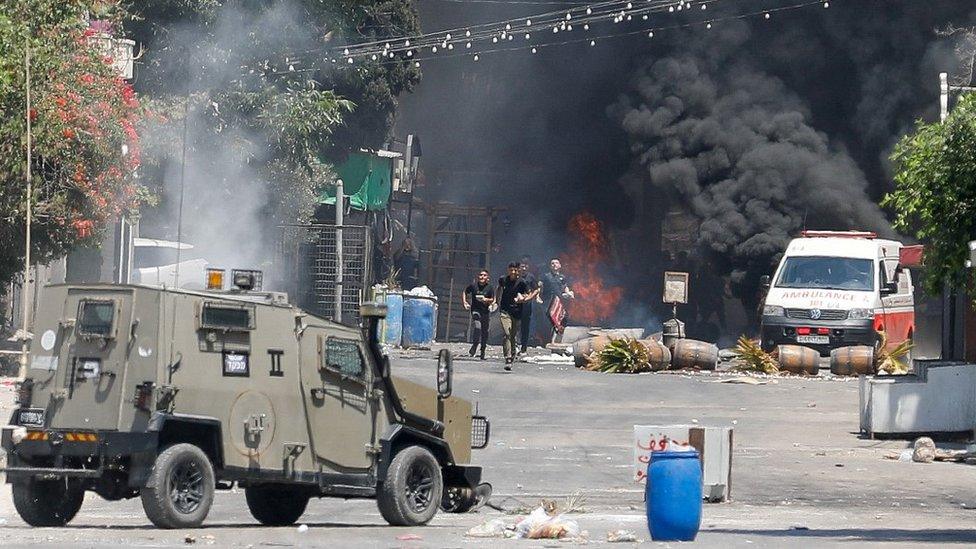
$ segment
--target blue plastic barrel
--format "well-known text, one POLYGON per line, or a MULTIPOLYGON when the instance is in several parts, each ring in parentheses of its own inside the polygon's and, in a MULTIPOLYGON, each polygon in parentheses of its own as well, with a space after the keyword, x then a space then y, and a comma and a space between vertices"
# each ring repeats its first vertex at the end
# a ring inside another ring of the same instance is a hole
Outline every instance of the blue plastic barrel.
POLYGON ((413 296, 406 293, 403 297, 402 330, 402 348, 418 348, 427 349, 431 347, 435 337, 437 309, 437 302, 436 297, 413 296))
POLYGON ((402 333, 403 301, 403 293, 396 291, 388 291, 385 295, 384 300, 387 306, 387 316, 384 320, 382 326, 382 331, 380 334, 380 343, 388 345, 396 346, 400 345, 402 333))
POLYGON ((657 541, 694 541, 700 527, 702 510, 702 472, 698 451, 667 451, 665 452, 652 452, 647 474, 646 493, 645 501, 648 526, 652 540, 657 541))

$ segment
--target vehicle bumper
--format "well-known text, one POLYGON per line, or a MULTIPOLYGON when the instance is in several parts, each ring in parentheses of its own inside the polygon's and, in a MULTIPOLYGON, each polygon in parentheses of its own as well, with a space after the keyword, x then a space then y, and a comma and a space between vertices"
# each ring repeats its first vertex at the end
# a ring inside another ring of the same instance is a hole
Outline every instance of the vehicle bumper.
POLYGON ((137 455, 152 455, 158 444, 158 433, 123 433, 112 431, 90 431, 30 428, 7 424, 0 429, 0 445, 7 454, 7 466, 0 470, 6 473, 8 483, 17 477, 33 476, 52 477, 99 477, 106 468, 110 468, 121 461, 137 455), (29 438, 31 434, 41 435, 41 438, 29 438), (86 437, 77 437, 82 432, 86 437))
POLYGON ((447 486, 461 486, 474 489, 481 483, 482 469, 480 466, 465 465, 455 465, 444 466, 443 470, 444 484, 447 486))
POLYGON ((817 350, 823 356, 828 356, 831 350, 842 347, 860 345, 875 346, 877 336, 873 324, 873 319, 829 321, 816 321, 805 319, 797 319, 780 316, 769 316, 763 315, 761 326, 761 345, 764 350, 771 351, 778 345, 800 345, 817 350), (826 328, 830 331, 828 335, 829 342, 825 344, 797 343, 797 328, 811 328, 815 335, 818 328, 826 328))

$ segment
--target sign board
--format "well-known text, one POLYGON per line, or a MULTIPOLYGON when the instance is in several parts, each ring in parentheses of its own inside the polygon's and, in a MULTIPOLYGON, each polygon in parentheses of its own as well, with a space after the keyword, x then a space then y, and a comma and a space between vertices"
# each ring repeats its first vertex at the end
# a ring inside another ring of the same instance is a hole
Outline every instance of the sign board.
POLYGON ((663 302, 668 303, 680 303, 684 304, 688 302, 688 297, 689 275, 687 272, 673 272, 669 271, 664 273, 664 291, 663 302))
POLYGON ((633 478, 636 483, 646 482, 647 467, 651 460, 651 452, 664 450, 669 444, 695 448, 702 458, 703 498, 711 502, 725 501, 730 498, 731 481, 732 427, 702 427, 693 425, 650 426, 646 425, 635 425, 633 433, 633 478))

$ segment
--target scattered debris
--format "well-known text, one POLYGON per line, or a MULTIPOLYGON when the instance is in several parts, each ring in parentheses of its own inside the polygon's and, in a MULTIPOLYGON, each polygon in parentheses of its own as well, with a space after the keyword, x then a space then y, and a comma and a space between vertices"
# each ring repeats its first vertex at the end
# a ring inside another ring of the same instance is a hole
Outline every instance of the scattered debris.
POLYGON ((909 370, 909 366, 905 360, 914 345, 908 340, 903 341, 892 349, 888 350, 888 336, 884 330, 878 330, 879 341, 875 358, 877 372, 892 375, 902 375, 907 374, 909 370))
POLYGON ((921 437, 914 442, 912 447, 904 449, 902 451, 885 455, 885 459, 896 460, 902 462, 907 462, 930 463, 934 461, 945 462, 963 462, 967 463, 972 460, 976 460, 976 452, 968 448, 965 450, 949 450, 936 447, 934 441, 928 437, 921 437))
POLYGON ((914 442, 913 446, 912 461, 922 463, 930 463, 934 461, 937 451, 934 441, 928 437, 920 437, 914 442))
POLYGON ((574 364, 574 359, 572 355, 552 354, 545 355, 538 355, 526 356, 521 359, 521 362, 536 364, 559 365, 570 365, 574 364))
POLYGON ((576 491, 565 498, 562 511, 564 513, 586 513, 584 506, 587 497, 580 491, 576 491))
POLYGON ((403 541, 421 541, 423 540, 422 536, 415 534, 406 534, 397 536, 396 540, 403 541))
POLYGON ((192 544, 196 543, 196 539, 195 537, 190 535, 186 535, 184 539, 184 543, 187 544, 192 544))
POLYGON ((711 383, 741 384, 754 385, 764 385, 770 382, 766 380, 761 380, 757 378, 749 376, 740 376, 738 377, 718 380, 710 381, 705 381, 711 383))
MULTIPOLYGON (((501 519, 492 519, 474 527, 468 530, 465 535, 466 537, 484 538, 508 537, 506 534, 508 530, 505 522, 501 519)), ((511 534, 514 535, 514 527, 511 534)))
POLYGON ((764 351, 761 347, 759 341, 750 339, 743 335, 737 340, 737 345, 732 351, 735 357, 741 362, 734 368, 745 371, 754 371, 766 374, 774 374, 779 372, 779 367, 777 359, 771 354, 764 351))
POLYGON ((308 531, 309 527, 305 524, 302 524, 298 526, 297 531, 300 533, 304 533, 308 531))
POLYGON ((515 529, 515 537, 531 539, 554 539, 575 538, 579 536, 580 530, 578 522, 568 519, 564 519, 562 515, 550 516, 541 505, 522 520, 517 523, 515 529))
POLYGON ((588 364, 583 369, 607 373, 636 373, 652 371, 650 364, 650 354, 647 348, 637 340, 632 338, 613 339, 603 348, 593 353, 588 364))
POLYGON ((607 532, 607 542, 640 542, 634 532, 625 530, 616 530, 607 532))

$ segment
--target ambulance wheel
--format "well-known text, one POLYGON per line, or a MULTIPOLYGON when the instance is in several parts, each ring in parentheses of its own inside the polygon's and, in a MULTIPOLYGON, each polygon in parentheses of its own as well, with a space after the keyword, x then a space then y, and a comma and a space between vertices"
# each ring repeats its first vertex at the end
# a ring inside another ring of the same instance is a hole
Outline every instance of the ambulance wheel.
POLYGON ((12 497, 15 508, 22 519, 29 525, 39 527, 54 527, 63 526, 73 519, 81 508, 84 497, 84 490, 78 482, 70 479, 39 480, 35 478, 15 481, 12 485, 12 497))
POLYGON ((197 446, 183 443, 170 446, 157 456, 145 486, 141 491, 141 498, 145 514, 155 526, 166 529, 193 528, 200 526, 208 514, 214 498, 215 486, 215 477, 213 468, 207 455, 197 446))
POLYGON ((418 526, 426 524, 434 517, 442 500, 443 482, 440 465, 430 451, 420 446, 408 446, 397 453, 391 462, 377 493, 377 502, 380 513, 389 524, 396 526, 418 526))
POLYGON ((310 498, 308 494, 292 488, 276 486, 259 486, 246 487, 245 492, 246 501, 252 516, 262 524, 268 526, 285 526, 293 524, 304 514, 310 498))

